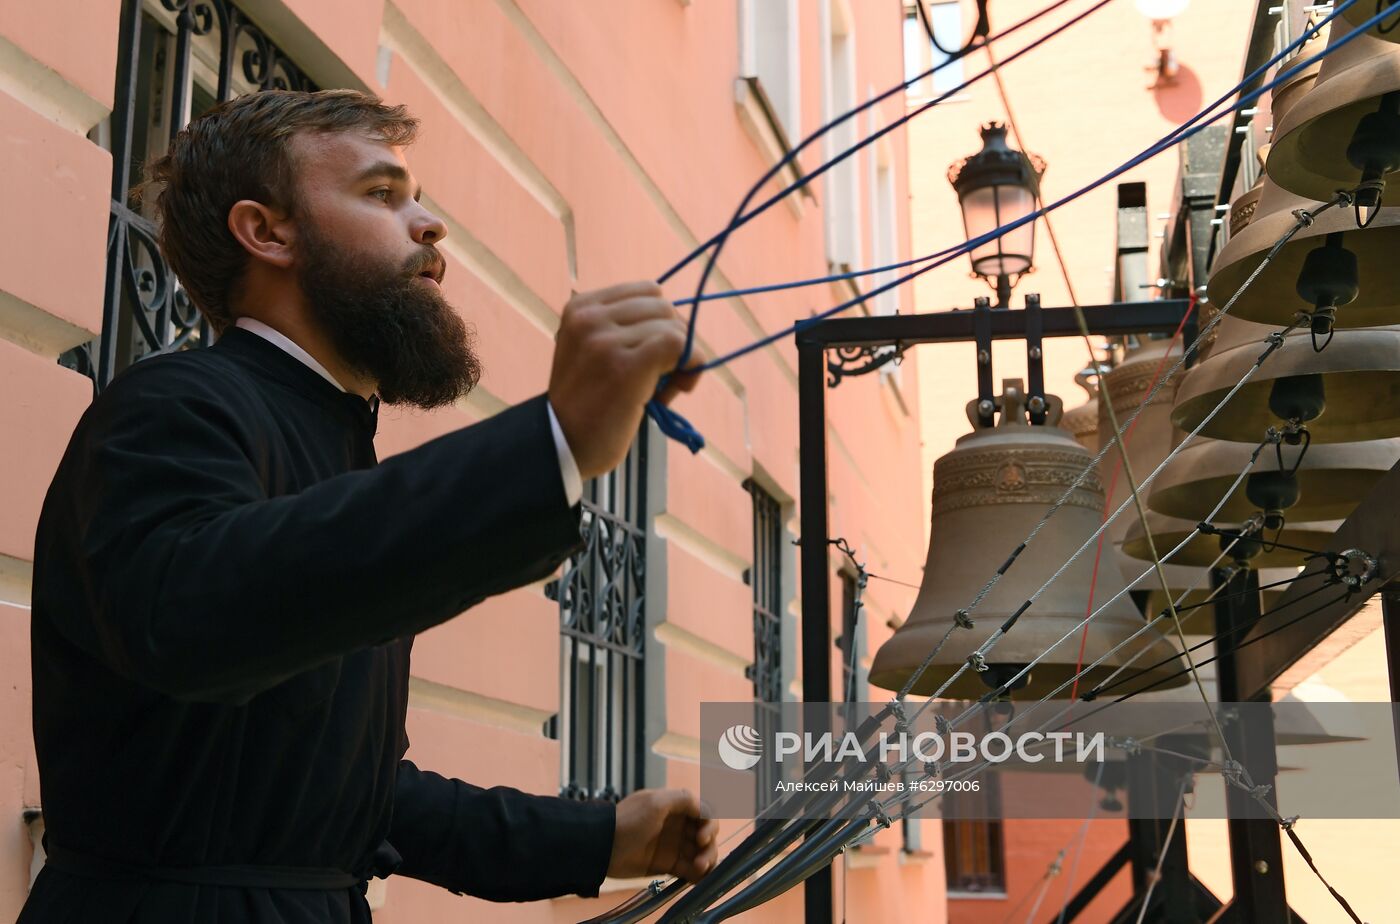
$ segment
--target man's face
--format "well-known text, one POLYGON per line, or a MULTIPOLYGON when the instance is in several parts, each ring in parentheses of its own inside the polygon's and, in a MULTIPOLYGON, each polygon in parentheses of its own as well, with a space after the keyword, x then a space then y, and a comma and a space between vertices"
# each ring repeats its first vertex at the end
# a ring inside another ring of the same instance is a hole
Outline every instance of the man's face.
POLYGON ((454 309, 444 300, 440 287, 446 264, 433 245, 447 233, 442 222, 418 203, 420 191, 408 169, 402 150, 359 133, 295 135, 290 149, 296 168, 296 272, 313 317, 323 328, 333 347, 354 371, 376 381, 380 398, 387 403, 432 408, 452 403, 475 386, 481 372, 468 329, 454 309))

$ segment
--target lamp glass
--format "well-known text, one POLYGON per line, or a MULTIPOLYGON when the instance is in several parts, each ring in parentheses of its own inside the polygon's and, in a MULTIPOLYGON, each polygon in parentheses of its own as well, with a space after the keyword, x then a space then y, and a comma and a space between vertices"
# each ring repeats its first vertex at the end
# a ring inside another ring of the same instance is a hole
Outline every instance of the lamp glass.
MULTIPOLYGON (((1035 198, 1031 189, 1014 185, 994 185, 965 191, 961 203, 967 239, 973 240, 1032 212, 1035 207, 1035 198)), ((1028 272, 1033 262, 1034 222, 1027 223, 974 249, 970 255, 974 273, 982 277, 1015 276, 1028 272)))

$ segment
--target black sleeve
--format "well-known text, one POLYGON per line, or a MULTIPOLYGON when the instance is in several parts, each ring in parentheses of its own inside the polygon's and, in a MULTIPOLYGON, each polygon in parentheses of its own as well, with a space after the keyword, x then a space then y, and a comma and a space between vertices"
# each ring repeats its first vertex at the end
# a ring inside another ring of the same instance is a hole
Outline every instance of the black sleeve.
POLYGON ((268 498, 245 423, 209 386, 191 380, 175 393, 154 374, 134 377, 119 400, 101 402, 81 423, 48 499, 65 510, 51 543, 67 543, 73 567, 51 612, 66 636, 124 676, 181 699, 240 704, 293 675, 341 654, 425 630, 452 617, 485 598, 547 576, 579 542, 578 509, 568 507, 543 396, 363 470, 332 477, 296 494, 268 498))
POLYGON ((584 802, 526 794, 506 786, 484 789, 419 768, 410 760, 402 760, 398 770, 392 823, 388 840, 404 859, 395 873, 432 883, 460 894, 467 894, 493 901, 532 901, 572 894, 597 897, 610 860, 615 826, 615 806, 605 801, 584 802))

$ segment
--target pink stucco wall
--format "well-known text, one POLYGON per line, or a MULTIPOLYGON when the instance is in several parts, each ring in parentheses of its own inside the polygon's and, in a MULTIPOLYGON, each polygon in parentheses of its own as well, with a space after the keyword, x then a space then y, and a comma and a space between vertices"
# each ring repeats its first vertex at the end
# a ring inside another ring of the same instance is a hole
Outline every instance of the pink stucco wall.
MULTIPOLYGON (((571 292, 656 274, 723 225, 742 192, 770 165, 735 110, 735 80, 739 75, 738 0, 622 0, 606 5, 519 0, 250 0, 243 6, 320 82, 359 85, 411 107, 425 125, 410 161, 430 200, 449 220, 447 293, 476 326, 488 368, 479 392, 461 408, 430 414, 387 411, 381 416, 380 455, 393 454, 543 390, 558 311, 571 292)), ((57 354, 90 338, 100 328, 111 159, 85 135, 112 107, 118 4, 4 4, 0 16, 0 180, 8 207, 0 222, 0 382, 10 399, 0 409, 0 860, 0 917, 15 915, 26 894, 31 853, 20 813, 40 800, 29 730, 27 635, 28 571, 38 505, 73 423, 91 396, 87 380, 55 364, 57 354)), ((647 655, 664 663, 665 688, 648 692, 662 719, 665 777, 652 784, 698 785, 694 760, 700 700, 748 697, 742 665, 752 657, 750 593, 740 576, 751 558, 750 506, 741 481, 756 474, 796 518, 797 474, 795 352, 786 340, 715 374, 676 404, 711 441, 699 457, 666 447, 667 492, 653 503, 667 551, 667 609, 647 655)), ((504 783, 549 793, 559 786, 559 745, 541 734, 539 719, 559 710, 557 612, 537 585, 489 602, 419 639, 409 732, 419 764, 483 784, 504 783)), ((899 376, 848 381, 831 397, 831 531, 848 538, 879 573, 917 575, 923 553, 917 369, 909 363, 899 376)), ((798 4, 802 124, 808 131, 823 118, 823 31, 838 6, 854 27, 857 100, 902 80, 901 7, 895 0, 805 0, 798 4)), ((720 261, 721 284, 748 285, 826 272, 824 188, 795 209, 777 208, 737 236, 720 261)), ((944 919, 942 863, 901 859, 894 831, 839 878, 853 920, 944 919)), ((494 907, 405 879, 391 879, 376 918, 383 921, 576 921, 626 897, 631 885, 618 885, 600 900, 494 907)), ((699 341, 712 353, 743 343, 845 296, 823 289, 709 303, 703 310, 699 341)), ((912 600, 902 587, 872 584, 868 601, 871 652, 912 600)), ((884 147, 894 172, 898 254, 909 255, 908 158, 902 133, 884 147)), ((858 160, 862 251, 872 253, 870 153, 858 160)), ((801 912, 796 893, 748 916, 752 920, 794 920, 801 912)), ((904 110, 898 97, 878 109, 875 124, 891 121, 904 110)), ((668 290, 681 297, 693 269, 668 290)))

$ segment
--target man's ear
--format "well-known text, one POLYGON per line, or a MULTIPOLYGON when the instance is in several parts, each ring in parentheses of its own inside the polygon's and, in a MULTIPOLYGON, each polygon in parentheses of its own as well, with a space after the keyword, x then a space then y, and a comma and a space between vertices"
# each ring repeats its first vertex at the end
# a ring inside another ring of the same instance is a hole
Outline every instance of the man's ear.
POLYGON ((236 202, 230 209, 227 221, 228 228, 234 237, 253 259, 263 261, 276 268, 285 269, 290 268, 294 259, 294 228, 290 219, 261 202, 246 199, 236 202))

